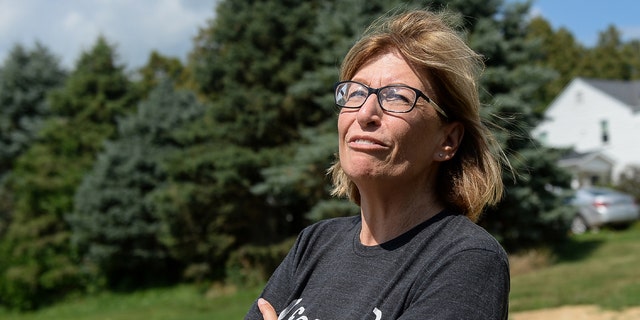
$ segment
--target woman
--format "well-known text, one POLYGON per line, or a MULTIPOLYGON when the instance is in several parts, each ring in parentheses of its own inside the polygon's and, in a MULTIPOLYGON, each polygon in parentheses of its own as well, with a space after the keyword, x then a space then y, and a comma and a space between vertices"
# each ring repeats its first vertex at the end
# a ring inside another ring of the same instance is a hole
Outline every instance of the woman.
POLYGON ((341 108, 338 120, 339 159, 331 169, 335 187, 334 194, 348 197, 362 208, 359 216, 322 221, 303 230, 294 246, 268 282, 260 298, 251 308, 245 319, 506 319, 508 310, 509 272, 507 256, 497 241, 475 223, 484 207, 496 203, 502 195, 500 158, 491 152, 499 149, 488 130, 480 122, 477 80, 483 66, 481 57, 470 49, 445 22, 445 16, 424 11, 414 11, 392 17, 372 27, 346 56, 341 69, 341 81, 335 87, 336 104, 341 108))

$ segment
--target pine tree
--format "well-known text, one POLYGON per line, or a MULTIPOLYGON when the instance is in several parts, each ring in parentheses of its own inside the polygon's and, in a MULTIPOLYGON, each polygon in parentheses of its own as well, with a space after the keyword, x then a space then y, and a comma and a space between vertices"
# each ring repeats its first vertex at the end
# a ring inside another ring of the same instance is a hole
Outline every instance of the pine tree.
POLYGON ((138 70, 137 74, 141 79, 135 83, 140 88, 138 89, 140 93, 144 98, 156 87, 160 84, 168 80, 172 81, 177 87, 186 87, 189 80, 189 74, 179 59, 164 56, 153 50, 149 56, 147 64, 138 70))
POLYGON ((35 137, 43 121, 50 112, 46 99, 47 92, 60 86, 64 80, 65 74, 61 68, 57 59, 41 44, 37 43, 31 51, 19 45, 14 46, 0 71, 0 177, 12 170, 14 160, 26 150, 35 137))
POLYGON ((566 239, 570 209, 562 204, 562 198, 555 193, 556 188, 567 187, 570 180, 568 174, 557 167, 558 153, 541 146, 531 138, 530 131, 541 120, 535 110, 541 102, 538 91, 556 75, 553 70, 532 63, 539 54, 537 42, 527 37, 528 25, 525 18, 529 8, 528 4, 511 3, 503 6, 498 18, 489 16, 480 21, 470 37, 471 44, 476 50, 485 55, 487 67, 482 82, 482 99, 486 104, 485 109, 489 115, 485 119, 497 126, 494 130, 509 160, 513 170, 506 170, 503 179, 505 183, 505 198, 497 207, 489 209, 485 214, 480 223, 500 240, 503 245, 510 251, 561 241, 566 239))
MULTIPOLYGON (((146 285, 170 282, 180 278, 179 262, 184 250, 190 250, 201 243, 181 243, 182 238, 196 237, 194 230, 183 230, 181 235, 170 232, 181 224, 179 211, 163 210, 157 195, 169 183, 166 163, 171 156, 182 153, 182 143, 179 135, 183 127, 203 115, 205 107, 197 102, 194 95, 187 92, 174 92, 171 81, 165 81, 152 92, 148 99, 140 104, 136 113, 118 121, 118 137, 107 142, 90 172, 84 178, 75 196, 74 211, 66 217, 71 226, 73 243, 88 265, 95 265, 106 278, 110 287, 146 285)), ((202 227, 195 220, 192 229, 202 227)))
POLYGON ((6 181, 14 166, 16 160, 33 142, 43 122, 50 113, 46 98, 48 92, 60 86, 65 78, 65 73, 61 68, 57 59, 41 44, 37 43, 31 51, 18 44, 11 51, 0 70, 0 237, 1 239, 11 218, 12 204, 12 192, 6 185, 6 181))
POLYGON ((130 91, 130 84, 123 72, 123 67, 117 65, 114 51, 104 38, 99 38, 91 51, 83 53, 75 69, 66 80, 64 87, 53 92, 50 98, 52 116, 43 124, 36 141, 16 160, 13 176, 8 183, 15 195, 15 204, 12 221, 0 246, 3 258, 0 291, 3 300, 7 305, 24 309, 34 308, 84 286, 83 271, 79 269, 69 244, 70 230, 63 216, 73 210, 73 195, 83 176, 90 168, 97 152, 101 150, 103 141, 114 134, 116 118, 126 113, 134 97, 130 91))

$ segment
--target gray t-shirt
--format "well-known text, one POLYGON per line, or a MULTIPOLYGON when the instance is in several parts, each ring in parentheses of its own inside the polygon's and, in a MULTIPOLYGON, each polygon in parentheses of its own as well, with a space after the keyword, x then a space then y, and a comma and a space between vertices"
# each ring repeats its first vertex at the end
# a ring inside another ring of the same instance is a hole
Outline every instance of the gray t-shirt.
MULTIPOLYGON (((360 243, 361 220, 360 216, 331 219, 319 222, 303 230, 291 250, 269 280, 261 296, 275 307, 280 319, 336 320, 447 319, 507 319, 510 282, 507 255, 498 242, 487 232, 464 216, 445 210, 402 235, 379 246, 365 246, 360 243)), ((244 319, 263 319, 255 302, 244 319)))

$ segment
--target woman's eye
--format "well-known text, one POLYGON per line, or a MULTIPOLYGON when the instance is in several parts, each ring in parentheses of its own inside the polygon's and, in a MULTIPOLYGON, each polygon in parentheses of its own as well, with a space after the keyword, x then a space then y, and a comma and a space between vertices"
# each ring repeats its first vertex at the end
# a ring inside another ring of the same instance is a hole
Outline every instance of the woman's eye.
POLYGON ((364 90, 353 90, 349 95, 349 99, 359 99, 366 98, 368 94, 368 92, 364 90))
POLYGON ((407 97, 397 94, 391 94, 393 95, 389 95, 386 97, 388 101, 389 100, 394 101, 409 102, 409 100, 407 97))
POLYGON ((404 103, 408 104, 412 102, 409 96, 397 90, 389 90, 389 91, 384 97, 385 100, 390 102, 397 103, 404 103))

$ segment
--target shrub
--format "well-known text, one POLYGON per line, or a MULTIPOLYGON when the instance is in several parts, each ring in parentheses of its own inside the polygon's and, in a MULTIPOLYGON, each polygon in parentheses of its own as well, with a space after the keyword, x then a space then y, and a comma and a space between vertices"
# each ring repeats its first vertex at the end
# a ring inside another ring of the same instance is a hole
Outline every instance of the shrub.
POLYGON ((275 245, 265 246, 245 245, 232 253, 227 261, 226 271, 227 273, 227 280, 233 284, 246 287, 259 285, 267 281, 270 276, 281 262, 295 242, 295 238, 291 238, 275 245))

